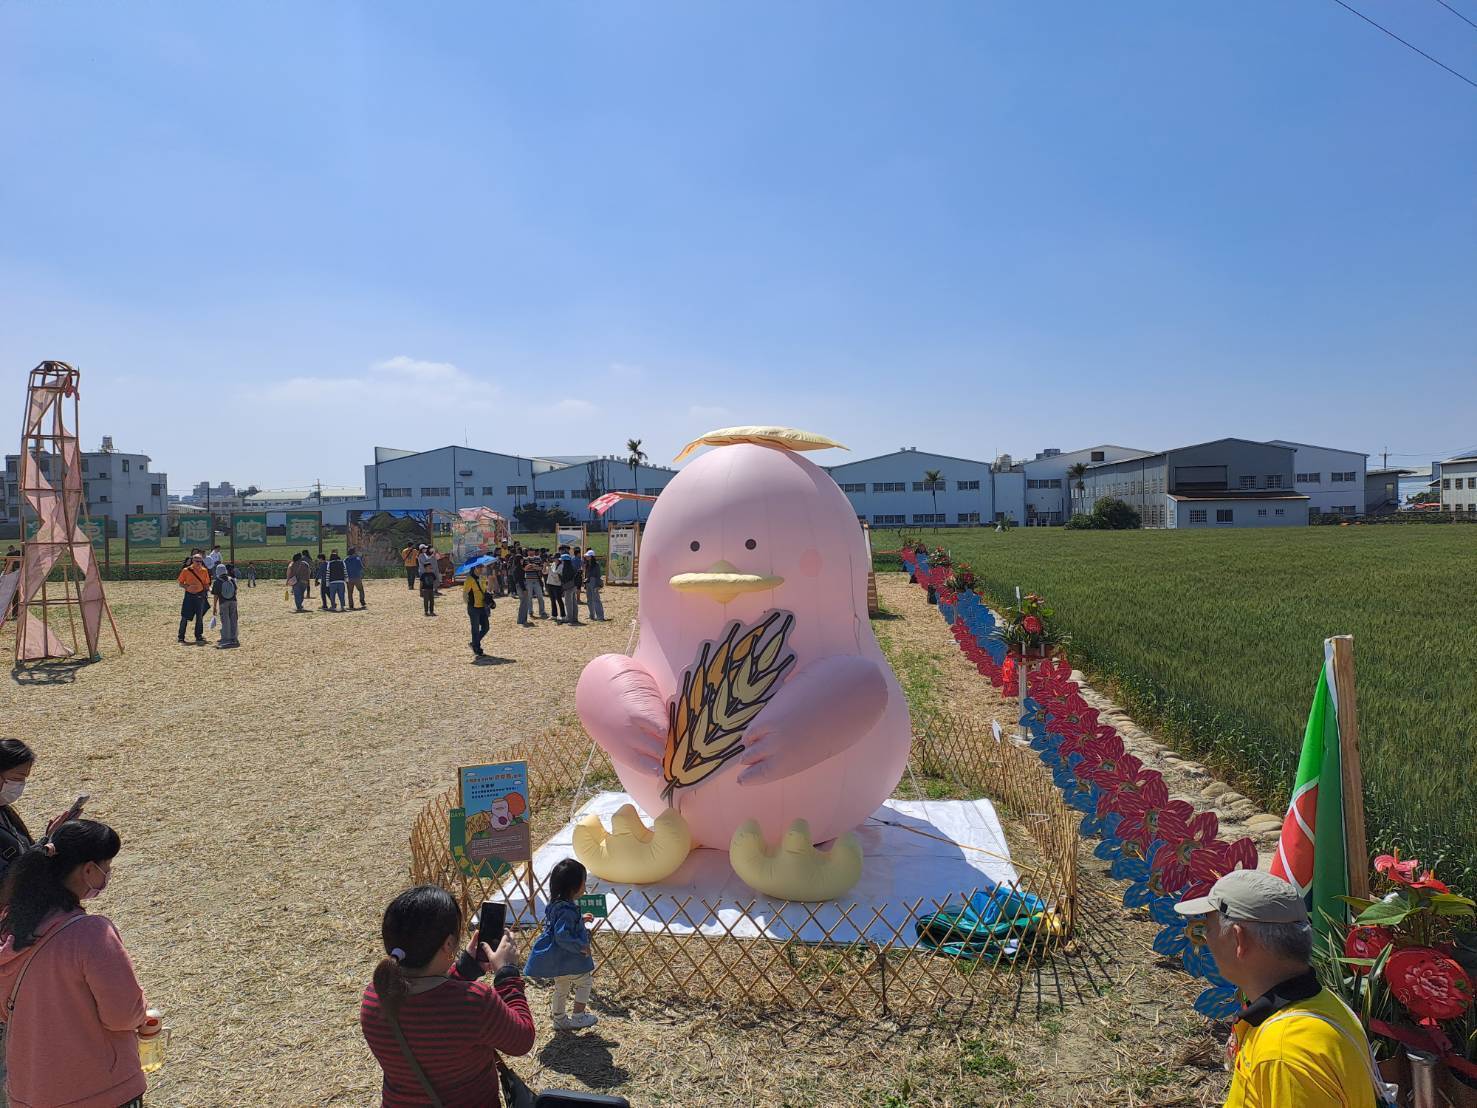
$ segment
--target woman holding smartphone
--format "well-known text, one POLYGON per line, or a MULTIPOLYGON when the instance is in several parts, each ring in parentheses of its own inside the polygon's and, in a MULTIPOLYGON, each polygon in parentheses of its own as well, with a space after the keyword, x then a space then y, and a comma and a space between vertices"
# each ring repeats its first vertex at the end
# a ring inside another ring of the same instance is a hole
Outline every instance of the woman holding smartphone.
POLYGON ((11 864, 35 844, 27 826, 13 806, 22 796, 35 762, 34 752, 25 742, 15 739, 0 739, 0 879, 11 864))
POLYGON ((438 1103, 448 1108, 496 1108, 499 1103, 499 1053, 517 1057, 528 1053, 534 1045, 535 1028, 523 988, 518 951, 506 933, 495 951, 474 939, 464 951, 461 946, 462 910, 448 892, 436 886, 418 886, 399 895, 386 910, 381 928, 385 954, 362 998, 360 1020, 366 1042, 383 1070, 382 1103, 386 1108, 420 1108, 438 1103), (490 987, 479 979, 490 971, 493 977, 490 987))

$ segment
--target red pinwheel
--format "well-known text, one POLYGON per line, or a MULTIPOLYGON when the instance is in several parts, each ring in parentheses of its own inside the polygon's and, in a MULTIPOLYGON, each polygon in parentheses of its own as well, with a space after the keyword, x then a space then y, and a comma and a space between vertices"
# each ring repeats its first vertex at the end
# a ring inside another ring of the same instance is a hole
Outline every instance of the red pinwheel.
POLYGON ((1216 844, 1216 836, 1218 832, 1218 817, 1212 812, 1200 812, 1193 815, 1188 821, 1184 835, 1177 840, 1167 840, 1156 853, 1151 862, 1151 870, 1162 872, 1165 888, 1182 887, 1192 880, 1192 861, 1196 851, 1202 851, 1216 844))
MULTIPOLYGON (((1132 755, 1126 755, 1120 763, 1118 772, 1105 783, 1100 782, 1101 792, 1097 809, 1099 817, 1112 810, 1121 813, 1126 821, 1133 815, 1151 810, 1167 809, 1169 802, 1167 785, 1158 771, 1144 767, 1132 755)), ((1121 823, 1118 835, 1125 836, 1121 823)))
POLYGON ((1121 838, 1134 840, 1145 846, 1157 839, 1169 844, 1178 844, 1188 836, 1190 819, 1194 816, 1194 809, 1189 803, 1178 799, 1158 801, 1157 790, 1166 788, 1160 776, 1151 801, 1147 791, 1131 796, 1120 797, 1119 804, 1129 808, 1119 825, 1117 833, 1121 838))
POLYGON ((1390 956, 1384 972, 1385 978, 1396 998, 1414 1015, 1423 1022, 1456 1018, 1464 1013, 1473 1003, 1473 983, 1459 963, 1439 951, 1426 947, 1412 947, 1399 950, 1390 956))
POLYGON ((1208 885, 1236 869, 1254 870, 1258 868, 1258 857, 1255 842, 1248 836, 1230 843, 1217 840, 1193 853, 1190 860, 1190 873, 1192 880, 1208 885))
MULTIPOLYGON (((1393 936, 1389 929, 1382 926, 1365 925, 1351 928, 1346 937, 1344 945, 1344 955, 1349 958, 1375 960, 1393 941, 1393 936)), ((1367 973, 1370 967, 1354 964, 1349 967, 1357 975, 1367 973)))

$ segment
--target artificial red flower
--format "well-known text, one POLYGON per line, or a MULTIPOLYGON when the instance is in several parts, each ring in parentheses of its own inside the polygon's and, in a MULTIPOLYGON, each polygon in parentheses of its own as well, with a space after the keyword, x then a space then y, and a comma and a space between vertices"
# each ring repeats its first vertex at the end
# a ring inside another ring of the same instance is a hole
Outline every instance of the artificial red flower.
MULTIPOLYGON (((1346 957, 1376 960, 1382 951, 1392 943, 1393 936, 1389 929, 1382 926, 1365 925, 1351 928, 1345 938, 1344 953, 1346 957)), ((1356 975, 1367 973, 1370 967, 1354 965, 1350 967, 1356 975)))
POLYGON ((1463 1014, 1473 1002, 1473 983, 1461 966, 1451 958, 1431 948, 1413 947, 1396 951, 1386 964, 1385 977, 1397 999, 1420 1020, 1438 1020, 1453 1019, 1463 1014))
POLYGON ((1192 879, 1208 885, 1236 869, 1254 870, 1258 868, 1258 855, 1255 842, 1248 836, 1230 843, 1217 840, 1191 854, 1189 866, 1192 879))
POLYGON ((1028 615, 1022 621, 1022 625, 1025 631, 1031 634, 1040 634, 1043 628, 1040 618, 1033 615, 1028 615))
POLYGON ((1188 836, 1190 823, 1195 811, 1189 803, 1176 799, 1159 802, 1156 795, 1151 801, 1144 791, 1131 794, 1124 794, 1118 802, 1128 809, 1120 822, 1116 833, 1121 838, 1134 840, 1146 846, 1156 840, 1162 840, 1167 844, 1178 844, 1188 836))
POLYGON ((1118 811, 1126 820, 1134 815, 1157 809, 1166 809, 1169 803, 1167 786, 1159 772, 1142 766, 1133 766, 1139 760, 1128 754, 1120 765, 1117 772, 1106 784, 1100 783, 1101 791, 1096 813, 1101 816, 1111 811, 1118 811))
POLYGON ((1419 871, 1419 860, 1414 858, 1402 860, 1397 849, 1393 854, 1378 855, 1375 860, 1375 870, 1395 884, 1414 889, 1424 889, 1442 893, 1449 893, 1450 889, 1447 885, 1436 878, 1432 870, 1419 871))

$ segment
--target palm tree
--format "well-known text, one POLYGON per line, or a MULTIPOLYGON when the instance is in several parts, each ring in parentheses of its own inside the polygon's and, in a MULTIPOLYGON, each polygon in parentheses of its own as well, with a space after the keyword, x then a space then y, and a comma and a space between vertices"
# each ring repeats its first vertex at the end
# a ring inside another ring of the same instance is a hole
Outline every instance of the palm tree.
MULTIPOLYGON (((633 491, 639 494, 638 468, 646 461, 648 456, 642 449, 642 439, 628 438, 626 446, 628 452, 627 463, 631 469, 633 481, 633 491)), ((639 523, 641 518, 640 500, 636 502, 639 523)))
MULTIPOLYGON (((1084 476, 1088 466, 1080 461, 1069 467, 1068 473, 1072 487, 1080 494, 1085 492, 1084 476)), ((1068 515, 1075 514, 1069 512, 1068 515)))
POLYGON ((937 532, 937 492, 943 481, 942 471, 935 469, 925 470, 924 479, 925 487, 932 495, 934 522, 934 528, 937 532))

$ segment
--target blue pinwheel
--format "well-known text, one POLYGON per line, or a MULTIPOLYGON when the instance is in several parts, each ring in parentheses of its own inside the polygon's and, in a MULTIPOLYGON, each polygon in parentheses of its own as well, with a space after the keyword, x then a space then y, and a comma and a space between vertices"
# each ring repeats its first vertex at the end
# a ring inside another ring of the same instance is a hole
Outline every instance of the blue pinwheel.
POLYGON ((1155 952, 1168 957, 1179 957, 1187 971, 1194 976, 1209 979, 1219 979, 1215 961, 1206 944, 1205 922, 1197 917, 1178 917, 1177 921, 1163 928, 1156 936, 1152 944, 1155 952))
POLYGON ((1236 987, 1213 972, 1206 976, 1212 987, 1205 990, 1196 999, 1193 1006, 1196 1011, 1210 1018, 1222 1020, 1227 1020, 1234 1016, 1241 1008, 1242 1004, 1236 987))

